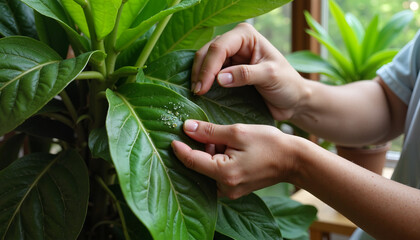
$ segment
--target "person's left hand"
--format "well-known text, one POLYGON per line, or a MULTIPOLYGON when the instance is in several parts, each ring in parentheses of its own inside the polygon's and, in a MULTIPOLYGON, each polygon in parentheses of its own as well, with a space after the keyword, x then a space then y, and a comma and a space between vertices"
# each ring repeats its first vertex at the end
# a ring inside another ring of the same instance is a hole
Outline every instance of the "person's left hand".
POLYGON ((272 185, 281 181, 288 181, 295 167, 295 148, 292 140, 293 136, 284 134, 276 128, 271 126, 238 124, 232 125, 220 125, 194 120, 187 120, 184 124, 184 130, 187 135, 196 140, 206 144, 206 152, 191 149, 188 145, 178 141, 172 141, 172 147, 175 154, 182 162, 185 166, 214 179, 217 183, 218 195, 235 199, 247 194, 255 190, 272 185))

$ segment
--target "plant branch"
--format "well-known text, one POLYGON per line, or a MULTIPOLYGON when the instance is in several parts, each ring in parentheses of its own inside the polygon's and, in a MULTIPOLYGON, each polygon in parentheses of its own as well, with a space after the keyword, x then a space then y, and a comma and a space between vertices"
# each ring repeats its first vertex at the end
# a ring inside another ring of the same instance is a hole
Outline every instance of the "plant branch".
POLYGON ((54 119, 70 127, 70 128, 74 128, 75 125, 74 124, 70 119, 60 114, 54 113, 42 113, 39 115, 54 119))
MULTIPOLYGON (((103 40, 98 40, 96 33, 95 26, 90 4, 87 1, 84 6, 82 6, 85 16, 89 30, 92 46, 93 50, 100 50, 104 52, 105 52, 105 49, 103 40)), ((95 65, 96 68, 101 74, 105 76, 106 74, 106 67, 104 63, 104 60, 100 63, 95 65)))
POLYGON ((112 74, 115 68, 115 64, 118 54, 118 53, 115 49, 115 45, 116 43, 119 25, 123 8, 127 0, 123 0, 119 9, 117 15, 114 27, 108 38, 106 42, 107 56, 106 61, 107 69, 107 73, 108 75, 112 74))
POLYGON ((114 194, 108 187, 102 179, 98 176, 96 176, 95 179, 108 194, 113 200, 118 212, 118 213, 120 216, 122 226, 124 235, 126 240, 130 240, 130 237, 128 233, 128 229, 125 220, 124 215, 118 200, 114 194))
POLYGON ((81 73, 76 77, 76 80, 82 80, 93 79, 97 79, 102 81, 104 80, 104 76, 99 72, 95 71, 85 71, 81 73))
MULTIPOLYGON (((145 46, 135 65, 135 67, 142 68, 145 64, 153 49, 161 35, 164 30, 165 29, 173 14, 166 16, 162 21, 158 23, 153 33, 148 41, 145 46)), ((180 2, 180 0, 174 0, 171 5, 170 7, 174 6, 180 2)), ((136 78, 132 76, 128 78, 128 82, 134 82, 136 78)))
POLYGON ((65 90, 63 90, 60 94, 61 97, 64 104, 68 110, 71 117, 74 123, 78 122, 77 121, 78 115, 76 110, 71 100, 65 90))

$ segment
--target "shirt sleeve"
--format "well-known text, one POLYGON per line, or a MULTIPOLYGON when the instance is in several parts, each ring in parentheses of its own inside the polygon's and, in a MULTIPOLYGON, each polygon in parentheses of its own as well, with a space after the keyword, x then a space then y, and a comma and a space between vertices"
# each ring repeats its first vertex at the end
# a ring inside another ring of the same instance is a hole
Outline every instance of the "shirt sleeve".
POLYGON ((414 39, 405 46, 394 58, 391 62, 385 65, 378 70, 377 73, 397 96, 404 102, 408 105, 419 73, 420 67, 420 30, 414 39))

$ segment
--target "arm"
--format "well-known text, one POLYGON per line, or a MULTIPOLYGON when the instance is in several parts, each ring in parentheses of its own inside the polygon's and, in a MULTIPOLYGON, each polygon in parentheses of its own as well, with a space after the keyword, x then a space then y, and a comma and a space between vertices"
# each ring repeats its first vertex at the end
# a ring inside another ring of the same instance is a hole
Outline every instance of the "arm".
POLYGON ((220 36, 197 51, 192 71, 192 90, 197 94, 204 94, 209 90, 215 78, 222 87, 236 87, 246 85, 254 85, 263 97, 275 120, 284 120, 289 119, 298 126, 325 139, 344 145, 363 145, 384 142, 397 136, 401 133, 407 108, 405 104, 389 90, 379 77, 372 81, 362 81, 342 86, 330 86, 313 81, 305 80, 295 71, 281 54, 260 34, 250 24, 240 24, 232 31, 220 36))
POLYGON ((292 183, 307 190, 340 212, 377 239, 418 239, 420 235, 420 230, 417 226, 420 219, 420 191, 387 179, 362 168, 328 151, 305 139, 283 133, 274 127, 258 125, 244 125, 240 124, 224 126, 193 120, 187 120, 184 125, 184 131, 195 140, 205 143, 217 144, 219 151, 205 152, 193 150, 182 142, 174 141, 172 146, 177 157, 188 167, 216 180, 219 195, 234 199, 261 188, 283 181, 292 183))

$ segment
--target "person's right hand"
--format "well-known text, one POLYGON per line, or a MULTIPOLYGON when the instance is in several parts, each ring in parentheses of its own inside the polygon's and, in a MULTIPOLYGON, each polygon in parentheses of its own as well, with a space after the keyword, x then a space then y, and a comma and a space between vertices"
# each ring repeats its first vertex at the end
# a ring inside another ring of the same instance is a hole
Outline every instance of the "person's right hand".
POLYGON ((249 24, 241 23, 231 31, 217 37, 197 51, 194 61, 192 72, 192 91, 199 95, 205 94, 211 87, 215 78, 222 87, 235 87, 247 85, 254 85, 263 97, 274 118, 278 120, 283 120, 291 118, 298 108, 305 95, 304 80, 290 65, 278 50, 249 24))

